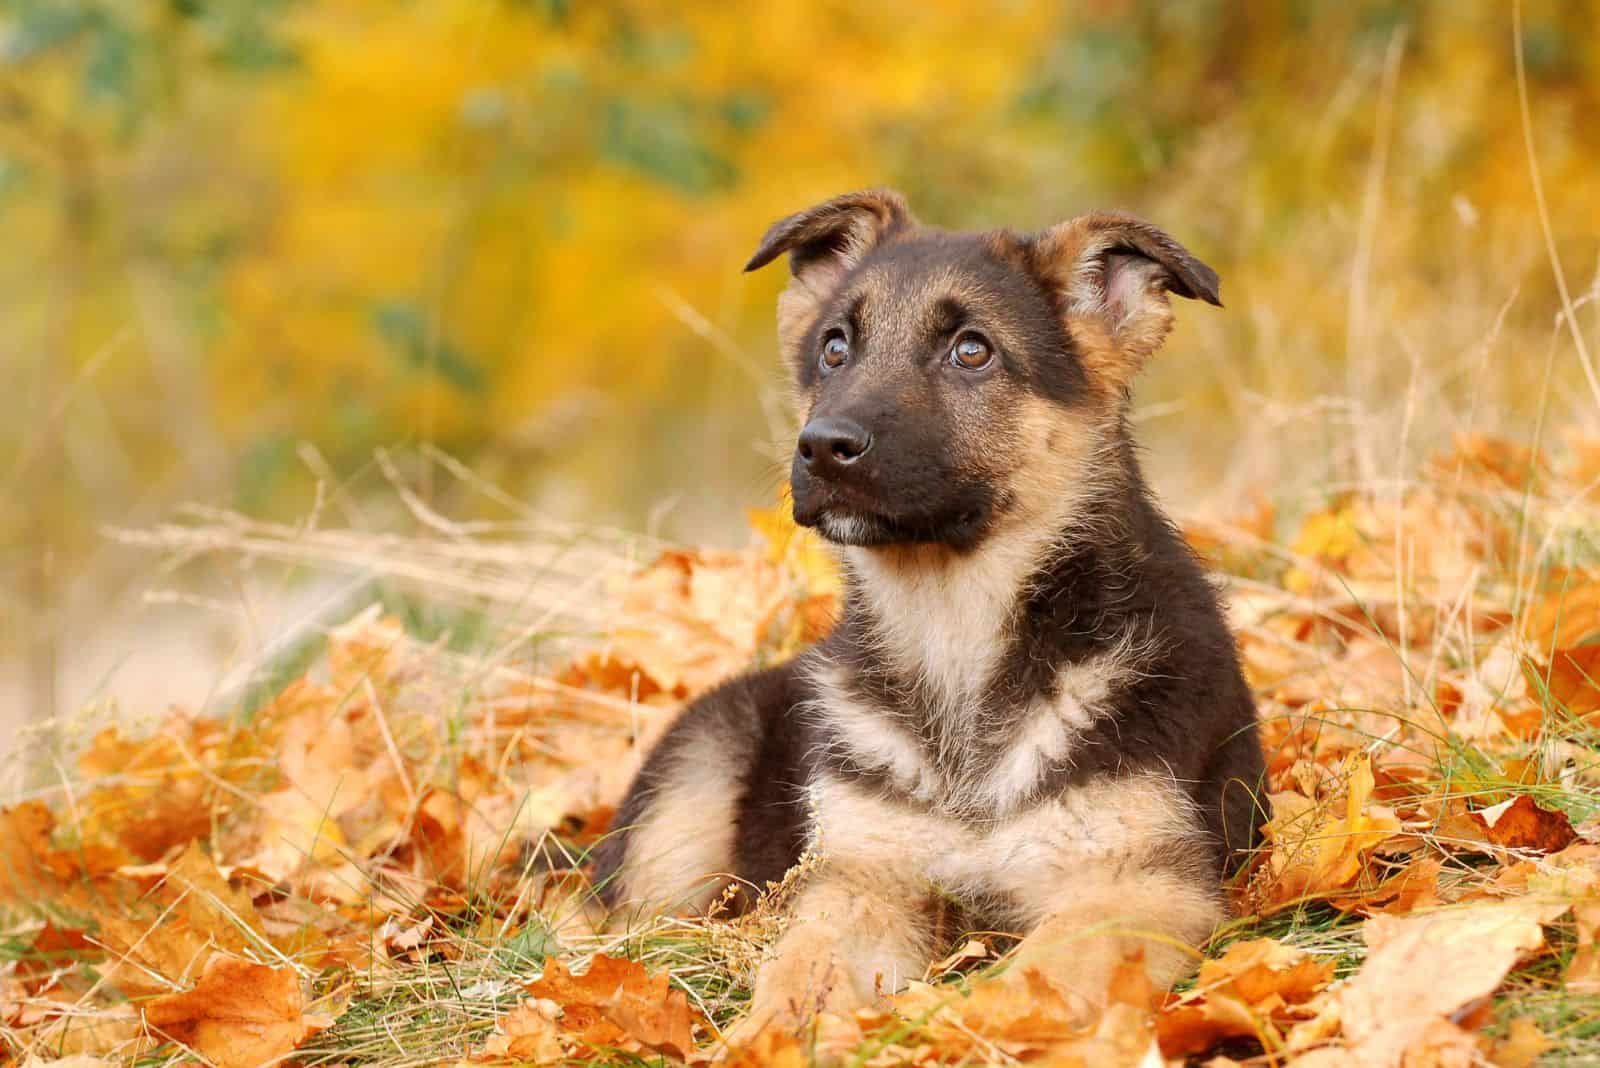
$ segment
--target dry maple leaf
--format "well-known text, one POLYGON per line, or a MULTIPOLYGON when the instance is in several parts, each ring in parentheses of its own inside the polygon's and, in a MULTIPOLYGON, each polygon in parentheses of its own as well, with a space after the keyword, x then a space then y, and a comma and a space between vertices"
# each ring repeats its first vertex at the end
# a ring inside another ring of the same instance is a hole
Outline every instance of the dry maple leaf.
POLYGON ((1539 655, 1547 655, 1554 650, 1583 646, 1593 637, 1600 634, 1600 573, 1588 571, 1557 571, 1547 577, 1547 585, 1555 590, 1525 610, 1521 618, 1520 629, 1522 636, 1539 655))
POLYGON ((17 806, 0 810, 0 902, 30 903, 48 900, 54 897, 63 876, 52 845, 55 818, 44 802, 30 801, 17 806))
POLYGON ((409 643, 402 622, 391 616, 384 616, 381 604, 374 604, 331 632, 327 648, 329 674, 333 691, 343 694, 361 693, 369 684, 380 700, 387 701, 399 686, 415 676, 414 665, 401 653, 409 643))
POLYGON ((1366 859, 1375 847, 1400 832, 1400 823, 1390 808, 1370 803, 1375 783, 1370 758, 1354 760, 1347 778, 1346 793, 1342 810, 1325 811, 1303 798, 1298 806, 1274 800, 1274 817, 1264 829, 1271 848, 1266 867, 1252 887, 1252 896, 1261 911, 1268 912, 1312 898, 1328 896, 1351 888, 1366 870, 1366 859))
POLYGON ((1496 435, 1472 431, 1456 431, 1452 437, 1453 450, 1430 457, 1427 467, 1429 474, 1443 482, 1464 478, 1490 489, 1520 490, 1547 469, 1544 459, 1532 448, 1496 435))
POLYGON ((231 886, 196 842, 170 864, 155 888, 141 898, 129 903, 97 901, 92 913, 97 923, 96 939, 115 956, 106 977, 129 996, 167 992, 176 984, 184 986, 215 949, 242 954, 261 934, 261 921, 248 894, 231 886))
POLYGON ((1380 912, 1402 914, 1439 904, 1438 885, 1443 863, 1437 859, 1419 854, 1412 857, 1401 870, 1373 886, 1357 889, 1348 893, 1330 895, 1326 900, 1334 907, 1344 911, 1368 914, 1380 912))
POLYGON ((543 975, 525 987, 535 998, 551 1000, 562 1007, 561 1026, 588 1046, 596 1048, 645 1048, 685 1060, 694 1049, 693 1028, 702 1021, 683 991, 672 987, 665 973, 652 976, 636 961, 596 954, 585 974, 573 975, 559 959, 547 958, 543 975))
POLYGON ((482 1050, 471 1059, 475 1062, 489 1062, 506 1061, 537 1064, 546 1064, 565 1059, 567 1052, 561 1041, 562 1031, 556 1022, 563 1011, 556 1002, 546 999, 529 998, 518 1004, 498 1022, 496 1032, 485 1044, 482 1050))
POLYGON ((1543 925, 1562 915, 1568 904, 1516 898, 1510 901, 1481 903, 1408 917, 1378 916, 1367 920, 1362 931, 1370 951, 1360 971, 1331 995, 1343 1033, 1345 1062, 1383 1068, 1409 1063, 1408 1053, 1442 1043, 1461 1045, 1454 1035, 1436 1027, 1465 1006, 1491 994, 1516 963, 1544 946, 1543 925))
POLYGON ((137 1012, 126 1003, 105 1007, 75 997, 68 1000, 36 999, 30 1005, 34 1028, 29 1037, 33 1050, 61 1057, 115 1055, 121 1063, 132 1063, 158 1043, 149 1034, 137 1012))
POLYGON ((299 973, 290 968, 275 968, 223 954, 209 957, 193 990, 156 998, 143 1005, 144 1020, 153 1028, 184 1043, 223 1068, 252 1068, 276 1061, 300 1046, 311 1035, 331 1025, 330 1018, 306 1014, 299 973))
POLYGON ((328 816, 327 812, 292 788, 284 788, 261 797, 255 811, 257 848, 244 859, 244 863, 272 883, 284 882, 308 866, 337 864, 349 847, 339 824, 328 816))
POLYGON ((1507 849, 1545 853, 1559 852, 1574 842, 1578 836, 1565 813, 1539 807, 1529 795, 1521 794, 1511 800, 1481 810, 1454 813, 1440 820, 1436 834, 1449 844, 1476 843, 1507 849))
POLYGON ((276 883, 296 874, 304 865, 336 863, 349 846, 338 819, 367 798, 372 790, 364 770, 358 763, 354 735, 343 704, 330 692, 324 700, 306 700, 322 694, 301 692, 295 714, 283 723, 277 749, 277 765, 282 786, 260 798, 256 813, 257 848, 246 863, 276 883))
POLYGON ((1600 643, 1555 650, 1547 672, 1540 675, 1546 679, 1551 701, 1569 716, 1585 720, 1600 711, 1600 643))
POLYGON ((1163 1053, 1171 1058, 1202 1052, 1229 1038, 1257 1038, 1270 1050, 1281 1042, 1280 1026, 1304 1018, 1296 1009, 1328 986, 1335 972, 1332 962, 1318 962, 1300 949, 1269 939, 1255 939, 1233 943, 1221 958, 1202 962, 1194 990, 1167 1007, 1157 1018, 1157 1031, 1163 1053))
POLYGON ((53 844, 56 817, 43 802, 32 801, 0 810, 0 904, 14 903, 33 908, 51 903, 81 907, 93 897, 90 884, 109 875, 127 860, 125 852, 101 843, 84 843, 72 848, 58 849, 53 844))
MULTIPOLYGON (((1081 1003, 1067 996, 1035 969, 1027 968, 1019 976, 976 982, 966 994, 954 987, 913 983, 892 1001, 895 1012, 906 1020, 916 1021, 911 1062, 920 1065, 986 1063, 998 1059, 997 1055, 1035 1063, 1092 1068, 1140 1065, 1156 1054, 1147 1005, 1148 988, 1119 973, 1113 991, 1140 1004, 1116 999, 1107 1010, 1086 1019, 1081 1003)), ((879 1030, 904 1030, 904 1021, 890 1018, 875 1021, 879 1030)))
POLYGON ((80 830, 86 840, 114 843, 146 863, 160 860, 169 850, 210 833, 219 812, 227 808, 228 794, 218 785, 251 774, 253 769, 234 759, 233 745, 250 746, 249 732, 230 733, 223 721, 181 713, 170 716, 157 733, 144 738, 127 738, 116 725, 101 730, 78 760, 79 772, 84 781, 100 784, 84 799, 80 830))
POLYGON ((750 1042, 730 1049, 720 1063, 723 1068, 807 1068, 810 1060, 796 1035, 786 1029, 768 1028, 757 1033, 750 1042))

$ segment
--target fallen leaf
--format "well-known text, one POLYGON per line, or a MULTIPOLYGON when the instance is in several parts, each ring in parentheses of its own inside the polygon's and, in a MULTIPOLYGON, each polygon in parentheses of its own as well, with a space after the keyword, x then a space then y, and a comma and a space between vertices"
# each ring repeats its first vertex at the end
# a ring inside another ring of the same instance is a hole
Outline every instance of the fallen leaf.
POLYGON ((1164 1057, 1183 1058, 1204 1052, 1227 1040, 1237 1038, 1259 1039, 1264 1047, 1274 1045, 1268 1036, 1269 1024, 1246 1005, 1234 998, 1218 997, 1183 1004, 1158 1014, 1156 1025, 1159 1045, 1164 1057))
POLYGON ((1452 451, 1432 457, 1428 464, 1430 473, 1444 481, 1466 475, 1488 488, 1520 490, 1545 470, 1545 461, 1534 449, 1503 437, 1480 432, 1458 431, 1452 437, 1452 451))
POLYGON ((1550 699, 1568 715, 1580 719, 1584 719, 1600 711, 1600 643, 1555 650, 1546 676, 1550 699))
POLYGON ((1304 1018, 1296 1009, 1327 988, 1334 976, 1334 963, 1318 961, 1302 950, 1270 939, 1252 939, 1231 944, 1221 958, 1203 961, 1193 990, 1162 1010, 1156 1022, 1162 1052, 1171 1058, 1203 1052, 1229 1038, 1258 1038, 1269 1049, 1281 1043, 1281 1026, 1304 1018))
POLYGON ((1541 657, 1559 649, 1583 646, 1592 638, 1600 634, 1600 574, 1582 571, 1558 571, 1547 577, 1547 583, 1554 591, 1535 603, 1523 613, 1520 626, 1522 636, 1541 657))
MULTIPOLYGON (((1084 1015, 1082 1002, 1069 997, 1035 969, 1025 967, 1020 974, 978 981, 965 991, 949 985, 936 986, 917 982, 891 1000, 897 1016, 876 1020, 877 1030, 903 1035, 898 1041, 916 1044, 916 1057, 907 1059, 918 1064, 962 1064, 994 1062, 996 1050, 1008 1058, 1034 1063, 1089 1068, 1125 1068, 1160 1063, 1147 1007, 1118 999, 1102 1012, 1084 1015), (905 1037, 907 1020, 916 1022, 914 1033, 905 1037)), ((1137 1001, 1142 997, 1138 985, 1123 979, 1113 984, 1123 995, 1137 1001)))
POLYGON ((1486 1043, 1485 1053, 1490 1061, 1499 1068, 1530 1068, 1553 1044, 1549 1038, 1543 1034, 1533 1021, 1523 1016, 1512 1020, 1508 1026, 1506 1036, 1486 1043))
POLYGON ((25 955, 16 962, 13 973, 30 993, 37 994, 56 985, 61 979, 72 974, 77 964, 97 963, 104 955, 82 929, 57 927, 53 922, 48 922, 32 938, 25 955))
POLYGON ((1568 904, 1524 899, 1476 904, 1408 917, 1376 916, 1366 921, 1363 931, 1369 956, 1357 974, 1336 992, 1348 1056, 1356 1063, 1381 1068, 1400 1065, 1414 1045, 1439 1040, 1439 1032, 1429 1029, 1470 1003, 1494 992, 1513 965, 1544 946, 1542 926, 1568 910, 1568 904))
POLYGON ((152 1027, 184 1043, 223 1068, 251 1068, 279 1060, 302 1044, 311 1035, 331 1025, 332 1019, 306 1014, 299 973, 288 967, 276 968, 220 953, 209 957, 193 990, 156 998, 143 1005, 144 1020, 152 1027))
POLYGON ((145 738, 127 738, 116 725, 101 730, 78 760, 80 776, 98 785, 84 798, 81 828, 85 840, 115 843, 142 861, 156 862, 170 850, 209 833, 225 800, 219 783, 246 771, 227 757, 226 749, 231 740, 223 721, 177 713, 157 733, 145 738))
POLYGON ((43 802, 33 801, 0 810, 0 900, 23 903, 45 901, 54 897, 63 875, 55 861, 51 839, 55 823, 54 816, 43 802))
POLYGON ((116 1056, 121 1064, 132 1063, 158 1043, 150 1035, 138 1013, 126 1003, 104 1007, 91 1004, 59 1003, 46 1013, 42 1024, 34 1031, 35 1048, 66 1058, 116 1056))
POLYGON ((91 884, 117 870, 128 858, 121 850, 97 842, 83 843, 67 848, 57 848, 52 844, 57 818, 43 802, 33 801, 0 810, 0 905, 9 901, 34 908, 50 904, 67 904, 80 908, 93 897, 91 884))
POLYGON ((1351 763, 1343 807, 1329 811, 1308 802, 1302 806, 1280 805, 1274 797, 1274 817, 1264 830, 1271 847, 1267 865, 1252 886, 1252 900, 1264 913, 1352 888, 1366 871, 1367 859, 1374 848, 1401 831, 1401 825, 1391 809, 1370 802, 1375 783, 1370 759, 1363 757, 1351 763))
POLYGON ((1228 994, 1256 1006, 1276 1003, 1295 1004, 1304 1002, 1328 986, 1335 974, 1332 961, 1318 961, 1303 950, 1271 939, 1262 938, 1236 942, 1230 945, 1222 957, 1201 962, 1196 987, 1211 993, 1228 994))
POLYGON ((694 1048, 693 1029, 701 1020, 683 991, 672 987, 665 973, 652 976, 636 961, 597 954, 584 974, 574 976, 558 958, 546 958, 544 974, 525 988, 536 998, 549 1000, 562 1007, 561 1028, 574 1033, 585 1044, 596 1049, 631 1044, 685 1060, 694 1048))
POLYGON ((892 999, 895 1010, 904 1018, 924 1021, 924 1037, 949 1053, 981 1049, 980 1040, 1000 1042, 1014 1057, 1031 1052, 1036 1053, 1079 1036, 1083 1031, 1077 1007, 1035 969, 1026 969, 1019 982, 993 980, 976 983, 966 993, 955 987, 913 983, 892 999))
POLYGON ((1539 807, 1529 795, 1521 794, 1511 800, 1477 811, 1455 813, 1440 820, 1436 834, 1448 844, 1479 843, 1501 848, 1543 853, 1559 852, 1576 840, 1577 835, 1565 813, 1539 807))
POLYGON ((174 985, 187 985, 214 950, 242 955, 261 934, 261 921, 248 894, 230 885, 198 843, 193 842, 170 865, 165 875, 148 894, 129 904, 105 903, 93 913, 97 923, 96 939, 114 956, 107 973, 108 980, 130 996, 168 993, 174 985))
POLYGON ((561 1006, 552 1000, 529 998, 518 1004, 497 1023, 496 1032, 485 1044, 481 1052, 473 1057, 474 1061, 504 1061, 545 1064, 564 1059, 567 1053, 560 1039, 562 1033, 556 1022, 562 1013, 561 1006))
POLYGON ((756 1034, 751 1042, 732 1048, 721 1062, 722 1068, 807 1068, 811 1063, 795 1034, 784 1028, 766 1028, 756 1034))

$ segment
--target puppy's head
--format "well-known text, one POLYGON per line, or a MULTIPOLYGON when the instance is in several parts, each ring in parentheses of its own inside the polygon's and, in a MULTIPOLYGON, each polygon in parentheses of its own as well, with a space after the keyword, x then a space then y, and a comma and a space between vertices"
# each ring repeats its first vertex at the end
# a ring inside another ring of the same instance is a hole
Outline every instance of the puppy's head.
POLYGON ((1008 521, 1040 522, 1071 494, 1074 482, 1091 477, 1096 455, 1120 429, 1131 379, 1171 328, 1168 292, 1219 304, 1217 275, 1159 229, 1129 216, 1105 213, 1081 216, 1037 234, 945 232, 916 223, 899 194, 878 189, 842 196, 774 223, 745 269, 754 270, 788 252, 793 279, 778 301, 779 339, 793 371, 805 418, 793 458, 791 477, 796 520, 840 544, 867 546, 936 543, 967 551, 1008 521))

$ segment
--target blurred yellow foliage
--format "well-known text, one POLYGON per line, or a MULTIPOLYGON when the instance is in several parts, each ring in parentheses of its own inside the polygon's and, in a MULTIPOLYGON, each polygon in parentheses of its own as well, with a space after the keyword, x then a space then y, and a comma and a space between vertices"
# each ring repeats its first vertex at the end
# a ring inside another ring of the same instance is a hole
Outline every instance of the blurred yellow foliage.
MULTIPOLYGON (((183 499, 226 500, 253 512, 303 513, 317 479, 355 477, 379 447, 439 443, 495 483, 565 516, 636 524, 677 493, 668 534, 730 537, 740 509, 780 480, 765 450, 786 425, 770 333, 779 269, 745 280, 738 269, 770 220, 844 188, 898 184, 926 219, 951 226, 1043 226, 1088 207, 1130 207, 1162 222, 1222 272, 1227 313, 1182 309, 1179 332, 1140 393, 1157 418, 1145 440, 1181 439, 1168 484, 1237 497, 1252 486, 1382 475, 1400 443, 1434 444, 1471 417, 1497 431, 1537 410, 1557 299, 1535 209, 1517 97, 1510 11, 1497 0, 1444 4, 1110 0, 1090 5, 840 4, 777 0, 752 11, 703 2, 571 4, 568 0, 169 0, 14 0, 0 16, 0 342, 19 383, 0 400, 0 479, 27 506, 0 517, 9 634, 56 633, 61 584, 95 548, 101 523, 153 520, 183 499)), ((1533 129, 1558 251, 1580 295, 1597 263, 1593 208, 1600 191, 1600 23, 1593 5, 1526 0, 1523 31, 1533 129)), ((1557 337, 1550 395, 1560 416, 1593 400, 1565 339, 1557 337)), ((83 590, 92 605, 118 569, 101 560, 83 590)))

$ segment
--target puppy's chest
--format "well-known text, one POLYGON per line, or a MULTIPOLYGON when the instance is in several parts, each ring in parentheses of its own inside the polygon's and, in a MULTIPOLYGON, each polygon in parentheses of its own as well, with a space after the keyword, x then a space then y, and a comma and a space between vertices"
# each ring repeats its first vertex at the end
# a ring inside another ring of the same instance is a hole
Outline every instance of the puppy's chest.
POLYGON ((904 686, 830 664, 814 673, 816 696, 813 707, 823 766, 848 781, 860 781, 883 793, 951 814, 979 818, 1002 818, 1035 802, 1076 763, 1091 732, 1115 715, 1126 666, 1115 654, 1105 653, 1062 667, 1040 685, 1024 690, 994 686, 954 695, 927 688, 904 686))
POLYGON ((966 904, 990 908, 1026 924, 1034 922, 1058 900, 1063 889, 1112 872, 1122 873, 1193 845, 1199 829, 1191 803, 1171 778, 1144 773, 1119 777, 1103 776, 1071 788, 1013 817, 973 823, 892 800, 824 773, 811 784, 812 846, 826 862, 874 872, 885 886, 947 894, 966 904))

